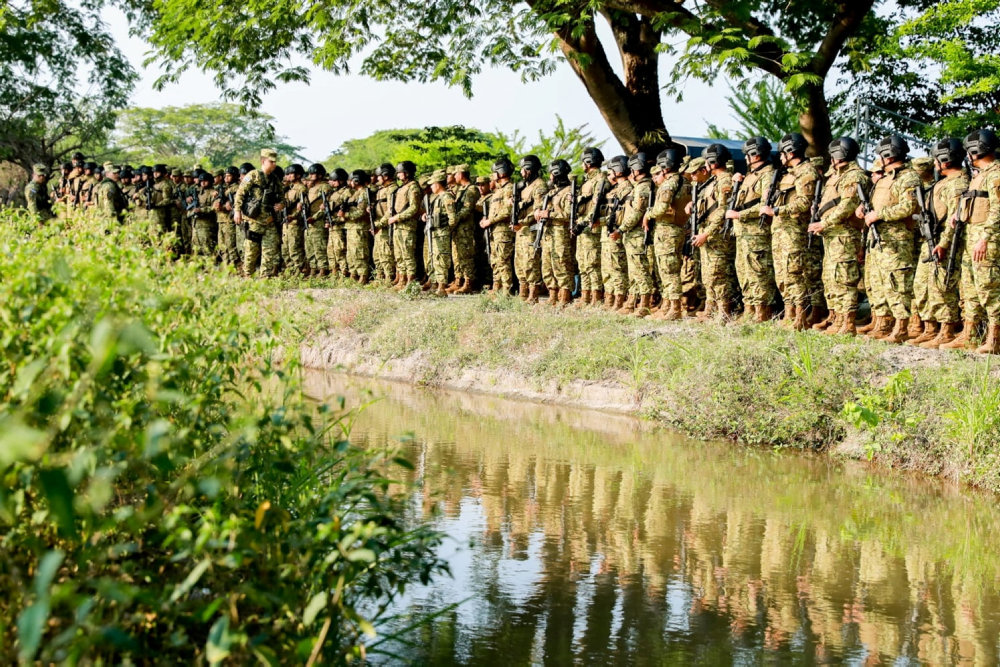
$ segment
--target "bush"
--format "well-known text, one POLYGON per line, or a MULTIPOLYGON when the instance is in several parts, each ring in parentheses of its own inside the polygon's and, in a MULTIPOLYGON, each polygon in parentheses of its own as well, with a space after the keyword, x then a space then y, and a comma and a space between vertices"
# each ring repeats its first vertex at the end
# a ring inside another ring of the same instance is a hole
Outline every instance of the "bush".
POLYGON ((387 605, 409 585, 448 571, 435 552, 443 536, 423 525, 410 525, 390 473, 403 462, 391 452, 358 450, 347 443, 342 411, 308 403, 300 392, 294 363, 275 364, 277 323, 265 318, 256 305, 278 288, 267 281, 245 281, 201 262, 172 262, 139 222, 110 230, 93 221, 53 222, 42 228, 13 213, 0 218, 0 549, 0 641, 25 661, 185 662, 346 660, 364 655, 365 635, 372 635, 387 605))

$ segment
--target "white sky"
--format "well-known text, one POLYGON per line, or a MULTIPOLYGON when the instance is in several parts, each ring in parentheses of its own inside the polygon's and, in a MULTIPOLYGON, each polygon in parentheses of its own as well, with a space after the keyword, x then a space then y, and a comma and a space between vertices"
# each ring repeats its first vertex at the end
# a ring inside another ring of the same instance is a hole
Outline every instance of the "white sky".
MULTIPOLYGON (((474 82, 473 99, 466 99, 459 89, 437 84, 381 82, 359 75, 337 76, 314 69, 310 84, 281 84, 265 97, 261 111, 273 115, 277 132, 303 148, 302 155, 312 161, 321 161, 348 139, 364 137, 378 130, 411 127, 458 125, 512 133, 516 129, 533 141, 541 130, 548 131, 555 126, 557 113, 569 127, 584 125, 599 139, 607 139, 606 150, 617 151, 617 144, 584 87, 566 63, 561 61, 555 73, 538 82, 523 85, 518 74, 504 70, 485 70, 474 82)), ((218 91, 208 75, 191 71, 159 93, 152 86, 159 72, 141 68, 148 46, 141 40, 129 36, 127 19, 117 9, 107 9, 104 16, 119 45, 141 75, 133 97, 133 105, 153 108, 219 101, 218 91)), ((724 127, 734 127, 726 101, 730 83, 721 81, 714 87, 690 81, 679 104, 663 95, 663 111, 667 129, 674 136, 703 136, 709 122, 724 127)), ((615 65, 619 64, 609 31, 605 30, 604 42, 615 65)), ((669 70, 661 65, 661 76, 669 70)))

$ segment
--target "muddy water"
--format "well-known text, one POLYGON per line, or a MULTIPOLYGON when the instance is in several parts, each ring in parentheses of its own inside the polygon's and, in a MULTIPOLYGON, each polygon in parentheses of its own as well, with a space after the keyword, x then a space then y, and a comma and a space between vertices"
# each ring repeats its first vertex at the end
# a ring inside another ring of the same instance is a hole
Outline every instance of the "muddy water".
POLYGON ((413 477, 423 485, 410 495, 413 515, 429 519, 452 538, 445 547, 455 577, 411 592, 401 608, 416 615, 465 601, 416 633, 416 643, 393 648, 408 661, 436 664, 892 664, 997 664, 1000 627, 1000 517, 996 499, 909 476, 891 475, 815 457, 691 441, 620 416, 315 374, 306 382, 314 397, 346 395, 349 405, 378 397, 355 421, 353 440, 375 444, 400 441, 416 465, 413 477))

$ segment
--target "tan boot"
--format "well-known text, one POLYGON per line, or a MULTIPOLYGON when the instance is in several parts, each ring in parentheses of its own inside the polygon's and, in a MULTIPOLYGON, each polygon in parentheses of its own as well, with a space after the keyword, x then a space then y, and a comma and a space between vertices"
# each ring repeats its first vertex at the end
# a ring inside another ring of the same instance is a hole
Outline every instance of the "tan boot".
POLYGON ((395 278, 392 284, 393 286, 397 286, 403 281, 404 277, 402 273, 398 272, 395 274, 395 278))
POLYGON ((612 312, 616 312, 624 307, 626 303, 626 296, 622 294, 618 294, 613 297, 612 305, 610 309, 612 312))
POLYGON ((581 290, 581 296, 573 305, 574 309, 579 309, 584 307, 590 303, 591 297, 591 290, 581 290))
POLYGON ((865 336, 872 340, 879 340, 891 334, 895 324, 895 319, 891 316, 884 316, 880 318, 879 325, 865 336))
POLYGON ((862 326, 857 328, 857 334, 862 335, 866 335, 876 328, 878 327, 879 321, 882 317, 872 314, 870 321, 866 324, 862 326))
POLYGON ((959 350, 969 348, 973 343, 975 338, 977 323, 973 321, 965 321, 961 333, 948 343, 940 345, 939 349, 959 350))
POLYGON ((830 317, 831 315, 825 306, 819 306, 813 305, 809 312, 809 316, 807 322, 807 328, 811 327, 815 328, 815 325, 830 321, 830 317))
POLYGON ((715 316, 716 310, 716 305, 714 301, 708 301, 706 304, 705 309, 696 315, 697 322, 705 322, 711 320, 715 316))
POLYGON ((853 336, 857 335, 856 322, 856 311, 849 311, 843 314, 841 323, 839 328, 836 332, 837 335, 844 335, 853 336))
POLYGON ((605 296, 603 304, 604 308, 608 310, 614 310, 615 308, 616 298, 614 294, 609 292, 605 296))
POLYGON ((879 339, 885 342, 895 344, 901 344, 907 340, 908 340, 909 320, 905 319, 901 320, 897 319, 893 328, 890 334, 879 339))
POLYGON ((937 335, 940 329, 940 325, 936 322, 932 321, 923 322, 923 330, 918 336, 907 341, 905 345, 914 346, 920 346, 924 343, 934 339, 937 335))
POLYGON ((794 322, 796 315, 796 306, 786 303, 784 308, 783 317, 781 318, 779 326, 790 329, 794 322))
POLYGON ((825 331, 832 327, 837 319, 837 314, 831 310, 825 319, 813 325, 811 329, 818 331, 825 331))
POLYGON ((522 300, 527 301, 529 296, 529 286, 523 282, 519 284, 519 296, 522 300))
POLYGON ((401 291, 405 290, 408 284, 408 280, 406 276, 403 276, 398 284, 394 287, 392 289, 396 291, 401 291))
POLYGON ((638 295, 630 294, 622 307, 615 312, 620 315, 631 315, 635 310, 638 299, 638 295))
POLYGON ((559 302, 559 289, 555 287, 548 287, 549 297, 546 304, 550 306, 556 306, 559 302))
POLYGON ((535 284, 529 285, 528 292, 527 303, 532 304, 537 304, 539 300, 538 293, 539 289, 539 285, 535 284))
POLYGON ((989 354, 993 355, 1000 354, 1000 324, 996 324, 990 323, 987 328, 987 336, 985 342, 975 350, 980 354, 989 354))
POLYGON ((768 304, 756 306, 754 322, 760 324, 769 323, 773 317, 772 307, 768 304))
POLYGON ((651 295, 645 294, 639 297, 638 305, 632 314, 634 317, 641 318, 645 317, 650 314, 650 309, 651 295))
POLYGON ((805 306, 798 306, 795 310, 795 318, 792 323, 791 328, 796 331, 803 331, 809 327, 805 306))
POLYGON ((462 283, 458 289, 457 289, 452 293, 457 294, 472 294, 472 289, 471 285, 472 283, 471 279, 467 278, 463 278, 462 283))
POLYGON ((661 309, 659 319, 666 321, 677 321, 682 319, 681 301, 678 298, 673 300, 670 300, 666 309, 661 309))
POLYGON ((437 296, 444 297, 448 296, 447 287, 446 283, 437 283, 437 287, 434 292, 437 296))
POLYGON ((937 336, 932 339, 920 344, 920 347, 926 349, 938 349, 947 344, 955 340, 958 323, 941 323, 937 336))
POLYGON ((559 308, 563 309, 570 306, 572 301, 572 292, 568 289, 560 289, 558 293, 558 299, 557 303, 559 308))
POLYGON ((830 315, 831 319, 825 329, 820 330, 820 333, 827 335, 834 335, 838 333, 843 321, 843 315, 831 311, 830 315))
POLYGON ((452 293, 458 290, 464 282, 465 279, 462 277, 456 276, 452 282, 445 288, 448 293, 452 293))
POLYGON ((908 339, 918 338, 923 332, 923 322, 918 314, 912 314, 908 321, 907 334, 908 339))
MULTIPOLYGON (((598 307, 601 306, 605 299, 604 292, 600 290, 592 291, 590 305, 594 307, 598 307)), ((585 306, 588 304, 584 304, 585 306)))

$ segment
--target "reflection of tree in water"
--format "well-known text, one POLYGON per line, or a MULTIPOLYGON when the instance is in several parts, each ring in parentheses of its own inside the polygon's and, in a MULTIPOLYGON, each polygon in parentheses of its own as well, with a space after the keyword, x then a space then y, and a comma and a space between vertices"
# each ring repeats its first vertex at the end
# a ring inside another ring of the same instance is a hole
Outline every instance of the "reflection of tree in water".
POLYGON ((1000 526, 1000 516, 984 503, 975 506, 977 521, 957 532, 951 503, 931 491, 906 489, 910 482, 889 478, 876 480, 890 491, 877 489, 851 470, 831 472, 827 463, 669 440, 619 418, 457 394, 438 395, 393 389, 394 399, 376 406, 358 421, 377 442, 409 429, 418 434, 424 487, 419 510, 425 516, 434 506, 447 517, 458 518, 471 499, 482 514, 470 581, 444 583, 478 598, 474 616, 460 609, 426 629, 420 659, 435 663, 526 663, 541 659, 557 663, 730 661, 736 660, 885 661, 898 655, 929 663, 989 662, 996 656, 998 628, 997 565, 995 552, 956 562, 951 541, 974 550, 1000 526), (594 430, 580 430, 573 422, 579 413, 594 430), (531 566, 507 576, 511 562, 531 566), (910 515, 913 503, 923 503, 917 518, 910 515))

